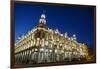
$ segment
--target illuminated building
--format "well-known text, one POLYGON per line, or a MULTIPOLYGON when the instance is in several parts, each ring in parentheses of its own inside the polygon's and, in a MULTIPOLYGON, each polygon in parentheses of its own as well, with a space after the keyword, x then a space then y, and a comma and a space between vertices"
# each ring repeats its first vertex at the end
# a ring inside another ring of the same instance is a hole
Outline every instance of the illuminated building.
POLYGON ((39 24, 26 34, 21 37, 18 37, 18 39, 16 43, 15 44, 15 60, 16 64, 25 64, 40 63, 56 62, 65 61, 71 61, 75 60, 79 61, 84 58, 85 59, 87 59, 88 55, 88 51, 87 46, 83 43, 78 43, 77 40, 75 33, 72 37, 70 37, 67 35, 67 31, 65 34, 60 33, 60 31, 58 29, 54 30, 47 27, 46 24, 46 18, 45 14, 42 14, 40 20, 39 19, 39 24))

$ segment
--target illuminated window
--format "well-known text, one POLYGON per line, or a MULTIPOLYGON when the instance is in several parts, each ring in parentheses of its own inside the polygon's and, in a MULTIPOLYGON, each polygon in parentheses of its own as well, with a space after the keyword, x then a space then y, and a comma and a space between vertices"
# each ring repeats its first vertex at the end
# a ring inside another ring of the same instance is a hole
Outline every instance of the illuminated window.
POLYGON ((45 45, 48 46, 48 41, 45 41, 45 45))
POLYGON ((44 51, 43 47, 42 49, 41 47, 40 51, 44 51))

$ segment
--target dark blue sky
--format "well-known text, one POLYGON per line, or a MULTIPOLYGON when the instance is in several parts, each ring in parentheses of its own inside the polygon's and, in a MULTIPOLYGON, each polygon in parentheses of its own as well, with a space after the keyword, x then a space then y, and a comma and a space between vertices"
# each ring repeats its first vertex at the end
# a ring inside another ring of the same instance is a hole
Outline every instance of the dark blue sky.
POLYGON ((77 41, 80 42, 85 42, 88 46, 89 47, 93 47, 94 43, 94 30, 93 32, 94 26, 93 27, 94 17, 94 8, 92 7, 77 7, 61 6, 54 6, 38 4, 32 4, 26 3, 28 4, 19 3, 15 3, 14 10, 14 14, 15 30, 15 42, 17 38, 17 37, 22 35, 23 34, 27 33, 27 32, 36 26, 39 22, 40 17, 43 12, 43 10, 47 11, 45 12, 46 18, 47 23, 46 23, 48 27, 54 29, 58 28, 58 30, 62 33, 63 33, 67 32, 69 36, 73 36, 71 35, 76 34, 77 38, 77 41))

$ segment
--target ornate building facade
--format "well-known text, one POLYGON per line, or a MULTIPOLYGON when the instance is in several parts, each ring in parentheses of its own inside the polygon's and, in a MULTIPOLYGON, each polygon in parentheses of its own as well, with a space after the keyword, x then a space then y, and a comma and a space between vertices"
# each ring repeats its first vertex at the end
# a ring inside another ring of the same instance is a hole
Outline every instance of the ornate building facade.
POLYGON ((68 36, 66 32, 65 34, 60 33, 58 29, 54 30, 47 27, 46 24, 46 18, 45 14, 42 14, 40 20, 39 19, 39 24, 30 31, 25 35, 17 39, 19 40, 15 43, 15 63, 18 64, 26 64, 41 63, 57 62, 64 61, 71 61, 75 60, 79 61, 84 58, 85 59, 87 59, 88 55, 88 50, 87 46, 83 43, 81 43, 77 42, 76 34, 71 37, 68 36))

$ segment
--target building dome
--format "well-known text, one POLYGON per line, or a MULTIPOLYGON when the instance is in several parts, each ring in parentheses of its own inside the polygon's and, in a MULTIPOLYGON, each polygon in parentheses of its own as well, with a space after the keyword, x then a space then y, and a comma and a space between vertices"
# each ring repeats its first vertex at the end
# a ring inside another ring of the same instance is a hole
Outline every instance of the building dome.
POLYGON ((41 18, 44 18, 45 20, 46 17, 44 13, 43 15, 42 13, 41 18))
POLYGON ((42 14, 40 19, 39 22, 39 23, 46 24, 46 22, 45 18, 46 18, 45 14, 42 14))

